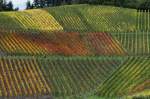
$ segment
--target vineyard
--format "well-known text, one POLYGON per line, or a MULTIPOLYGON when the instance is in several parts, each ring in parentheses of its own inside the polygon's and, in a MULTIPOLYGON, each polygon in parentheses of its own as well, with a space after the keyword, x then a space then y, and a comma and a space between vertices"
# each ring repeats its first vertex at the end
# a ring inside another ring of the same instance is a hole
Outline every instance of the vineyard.
POLYGON ((0 19, 1 17, 0 24, 0 29, 4 30, 23 31, 35 32, 38 33, 38 31, 51 31, 51 32, 55 31, 74 32, 78 32, 82 33, 87 32, 111 32, 109 33, 116 32, 136 31, 136 15, 137 17, 136 10, 135 10, 116 7, 98 6, 81 5, 74 5, 70 6, 66 6, 50 8, 46 8, 41 10, 31 10, 16 12, 8 12, 10 13, 4 12, 0 13, 0 19))
POLYGON ((139 57, 129 57, 124 64, 122 64, 120 68, 117 69, 117 71, 115 71, 111 77, 100 86, 99 91, 101 95, 111 96, 116 95, 120 96, 123 95, 127 95, 131 93, 132 93, 132 91, 138 92, 140 90, 144 91, 142 90, 149 88, 150 84, 149 85, 150 67, 149 65, 150 59, 146 57, 143 58, 139 57), (140 83, 145 85, 141 86, 140 86, 140 83), (110 87, 111 85, 111 89, 110 87))
POLYGON ((77 7, 67 8, 62 6, 62 7, 54 9, 46 9, 51 15, 55 16, 56 20, 63 26, 65 31, 70 32, 70 31, 81 32, 118 32, 131 31, 135 31, 136 29, 136 10, 126 9, 119 8, 115 7, 103 6, 92 6, 86 5, 84 6, 77 7), (63 13, 64 10, 67 13, 63 13), (126 17, 123 16, 125 15, 126 17))
POLYGON ((150 97, 150 39, 150 9, 149 11, 124 8, 107 6, 81 5, 66 5, 63 6, 39 9, 21 11, 17 12, 1 12, 0 15, 0 84, 0 98, 5 98, 9 97, 10 99, 19 98, 23 98, 56 99, 120 99, 145 98, 150 97))
POLYGON ((43 34, 39 34, 19 33, 1 33, 0 38, 0 48, 1 52, 6 54, 9 55, 54 55, 73 56, 90 56, 105 55, 109 55, 109 56, 113 55, 117 55, 121 56, 126 55, 126 51, 122 48, 121 44, 109 34, 107 33, 92 33, 82 34, 71 32, 73 33, 59 33, 43 34))

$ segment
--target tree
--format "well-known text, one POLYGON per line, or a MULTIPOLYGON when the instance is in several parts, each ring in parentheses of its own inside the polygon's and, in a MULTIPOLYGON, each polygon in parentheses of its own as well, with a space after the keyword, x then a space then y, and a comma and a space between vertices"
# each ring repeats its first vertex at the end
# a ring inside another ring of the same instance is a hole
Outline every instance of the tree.
POLYGON ((14 9, 13 10, 13 5, 12 1, 11 1, 7 3, 7 2, 3 0, 1 7, 1 11, 13 11, 14 9))
MULTIPOLYGON (((34 0, 33 5, 35 8, 42 8, 50 5, 51 1, 51 0, 34 0)), ((54 1, 56 0, 53 0, 54 1)))
POLYGON ((114 0, 114 4, 117 6, 123 7, 124 6, 125 0, 114 0))
MULTIPOLYGON (((80 0, 77 2, 81 4, 85 4, 85 3, 88 3, 90 0, 80 0)), ((96 1, 96 0, 93 1, 93 2, 96 1)), ((92 0, 91 1, 92 1, 92 0)))
POLYGON ((105 0, 89 0, 87 1, 91 4, 97 4, 95 5, 100 4, 104 4, 105 0))
POLYGON ((19 9, 17 6, 14 10, 14 11, 18 11, 19 9))
POLYGON ((145 11, 149 11, 150 9, 150 1, 148 0, 147 0, 143 2, 137 7, 139 11, 140 10, 143 11, 141 10, 145 11))
POLYGON ((3 0, 0 0, 0 12, 2 10, 3 2, 3 0))
POLYGON ((26 9, 32 9, 33 7, 33 6, 30 1, 31 0, 28 0, 26 4, 26 9))
POLYGON ((7 5, 6 3, 6 10, 9 11, 13 11, 13 4, 11 0, 7 5))
POLYGON ((34 0, 34 2, 33 3, 35 8, 39 8, 41 5, 41 0, 34 0))
POLYGON ((72 0, 65 0, 65 3, 70 5, 71 3, 72 5, 72 0))
POLYGON ((0 11, 1 11, 5 10, 6 6, 6 4, 7 4, 5 0, 0 0, 0 11))
POLYGON ((16 11, 20 8, 15 8, 14 10, 13 5, 12 1, 8 2, 5 1, 7 0, 0 0, 0 11, 16 11))
POLYGON ((52 4, 53 6, 57 6, 61 5, 62 1, 63 0, 52 0, 52 4))

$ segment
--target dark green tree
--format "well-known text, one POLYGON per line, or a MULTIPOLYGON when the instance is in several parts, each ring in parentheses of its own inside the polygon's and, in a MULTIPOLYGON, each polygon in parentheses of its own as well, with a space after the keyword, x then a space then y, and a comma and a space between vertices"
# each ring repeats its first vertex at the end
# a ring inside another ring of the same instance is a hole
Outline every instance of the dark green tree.
POLYGON ((125 4, 125 0, 114 0, 115 7, 116 6, 118 6, 123 7, 125 4))
POLYGON ((35 8, 39 8, 44 7, 43 3, 44 5, 44 0, 34 0, 33 4, 35 8))
POLYGON ((5 10, 6 6, 6 1, 2 0, 0 0, 0 11, 1 11, 5 10))
POLYGON ((89 0, 81 0, 77 1, 80 5, 81 4, 89 3, 89 0))
POLYGON ((54 6, 58 6, 62 4, 63 0, 52 0, 52 5, 54 6))
POLYGON ((3 0, 0 0, 0 12, 2 10, 3 0))
POLYGON ((105 0, 89 0, 87 1, 91 4, 99 5, 100 4, 104 4, 105 0))
POLYGON ((30 0, 28 0, 26 4, 26 9, 33 9, 33 3, 32 5, 30 0))
POLYGON ((65 3, 70 5, 71 3, 72 5, 72 0, 65 0, 65 3))
POLYGON ((141 10, 145 11, 143 10, 149 11, 150 9, 150 1, 148 0, 146 0, 140 4, 137 8, 139 8, 137 9, 143 11, 141 10))
MULTIPOLYGON (((33 5, 35 8, 41 8, 46 7, 50 5, 51 2, 52 4, 52 0, 38 0, 34 0, 33 5)), ((54 1, 56 0, 53 0, 54 1)))
POLYGON ((8 4, 6 4, 5 10, 8 11, 13 11, 14 9, 13 10, 13 5, 12 1, 9 1, 8 4))

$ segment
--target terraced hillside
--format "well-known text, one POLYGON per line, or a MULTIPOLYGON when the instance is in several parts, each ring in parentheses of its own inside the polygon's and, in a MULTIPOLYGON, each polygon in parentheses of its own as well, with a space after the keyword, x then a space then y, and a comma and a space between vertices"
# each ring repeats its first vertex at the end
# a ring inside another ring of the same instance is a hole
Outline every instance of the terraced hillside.
POLYGON ((41 34, 37 34, 17 33, 1 33, 0 38, 0 51, 8 55, 54 55, 73 56, 89 56, 106 55, 110 55, 108 56, 114 55, 118 55, 123 56, 121 55, 126 55, 127 53, 122 47, 117 40, 113 38, 110 34, 106 33, 88 33, 85 35, 77 33, 71 32, 73 33, 61 33, 41 34))
POLYGON ((105 6, 81 5, 72 5, 68 6, 63 6, 57 7, 23 11, 15 12, 4 12, 0 13, 0 86, 0 98, 29 98, 71 99, 110 99, 114 98, 115 99, 146 98, 150 96, 150 43, 149 39, 150 31, 150 11, 138 12, 134 9, 121 8, 117 7, 105 6))
POLYGON ((6 13, 7 12, 0 13, 0 18, 3 20, 0 20, 0 28, 10 30, 8 29, 19 31, 20 29, 32 31, 38 30, 49 31, 58 31, 77 32, 116 32, 131 31, 135 31, 136 29, 136 15, 137 17, 136 10, 134 10, 116 7, 103 6, 99 6, 79 5, 74 5, 72 6, 65 6, 59 7, 49 8, 38 10, 32 10, 16 12, 6 13))
POLYGON ((103 95, 110 96, 114 96, 118 95, 119 96, 123 95, 127 95, 134 92, 141 90, 142 92, 144 89, 148 89, 150 85, 149 86, 150 67, 149 65, 150 59, 146 57, 145 58, 141 57, 129 57, 124 64, 122 64, 114 74, 107 80, 103 83, 99 89, 100 90, 100 94, 103 95), (111 89, 110 87, 111 85, 111 89))
POLYGON ((116 32, 131 31, 135 31, 136 29, 136 10, 127 9, 123 8, 112 7, 106 6, 94 6, 86 5, 82 6, 78 5, 80 6, 73 6, 68 8, 64 6, 65 7, 61 7, 50 9, 46 9, 46 11, 47 11, 54 16, 55 16, 56 20, 58 20, 62 26, 63 26, 65 31, 70 31, 87 32, 116 32), (62 13, 65 11, 67 13, 62 13), (124 17, 125 16, 127 17, 124 17))

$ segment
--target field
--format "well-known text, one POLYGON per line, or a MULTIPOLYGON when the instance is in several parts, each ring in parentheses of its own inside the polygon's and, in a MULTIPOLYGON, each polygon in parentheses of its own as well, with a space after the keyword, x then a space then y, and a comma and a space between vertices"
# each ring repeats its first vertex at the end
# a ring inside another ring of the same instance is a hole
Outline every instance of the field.
POLYGON ((13 30, 19 31, 20 29, 26 31, 55 31, 74 32, 118 32, 135 31, 136 29, 136 21, 137 15, 135 10, 124 8, 104 6, 100 6, 78 5, 75 5, 71 6, 64 6, 60 7, 48 8, 40 10, 32 10, 16 12, 8 12, 10 13, 5 12, 1 13, 2 20, 0 20, 0 28, 6 30, 5 28, 7 28, 7 30, 13 30), (38 14, 38 17, 34 17, 37 16, 38 14), (6 21, 11 20, 8 22, 6 21), (126 17, 123 16, 125 15, 126 17))
POLYGON ((126 53, 124 49, 122 47, 120 43, 109 34, 107 33, 88 33, 84 35, 79 33, 71 32, 73 33, 65 33, 61 32, 63 33, 55 33, 47 34, 49 33, 43 34, 39 34, 19 33, 1 33, 0 40, 0 49, 1 53, 4 53, 8 55, 52 55, 74 56, 90 56, 105 55, 109 55, 109 56, 113 55, 117 55, 121 56, 126 55, 126 53))
POLYGON ((150 97, 150 57, 149 59, 150 51, 150 12, 142 11, 144 12, 139 12, 135 9, 121 8, 117 7, 105 6, 83 5, 68 5, 57 7, 38 9, 15 12, 1 12, 0 15, 0 84, 0 98, 8 98, 6 97, 15 98, 46 98, 46 97, 54 99, 119 99, 145 98, 150 97))

